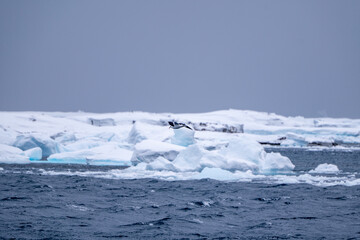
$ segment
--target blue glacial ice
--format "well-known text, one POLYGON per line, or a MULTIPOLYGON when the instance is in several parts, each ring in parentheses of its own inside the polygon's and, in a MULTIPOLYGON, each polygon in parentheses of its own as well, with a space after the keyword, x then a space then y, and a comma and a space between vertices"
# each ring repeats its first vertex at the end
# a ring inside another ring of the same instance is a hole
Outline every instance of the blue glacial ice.
POLYGON ((132 151, 122 148, 116 143, 105 143, 102 145, 87 149, 83 149, 75 151, 58 153, 50 155, 47 160, 50 163, 67 163, 76 164, 99 165, 108 165, 131 166, 131 161, 132 151))
POLYGON ((34 161, 39 160, 43 159, 42 158, 42 149, 40 147, 37 147, 29 149, 25 151, 24 150, 25 157, 26 155, 29 159, 30 160, 34 161))
POLYGON ((173 129, 174 133, 174 134, 171 139, 171 143, 177 145, 183 146, 186 147, 195 143, 195 141, 194 137, 195 131, 189 129, 184 127, 184 128, 177 129, 173 129))
POLYGON ((54 153, 55 153, 59 152, 58 145, 58 143, 49 137, 39 134, 26 134, 22 135, 17 136, 15 141, 13 144, 13 146, 17 147, 25 151, 33 148, 40 147, 42 150, 42 157, 47 157, 54 153))

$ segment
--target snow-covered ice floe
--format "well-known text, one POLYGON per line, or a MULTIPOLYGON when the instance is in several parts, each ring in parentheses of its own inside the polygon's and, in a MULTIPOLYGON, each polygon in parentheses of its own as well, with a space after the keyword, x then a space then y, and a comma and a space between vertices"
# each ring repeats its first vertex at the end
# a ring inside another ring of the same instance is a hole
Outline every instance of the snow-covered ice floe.
POLYGON ((360 119, 347 119, 288 117, 273 114, 250 111, 226 110, 207 113, 185 114, 130 112, 101 114, 78 112, 73 113, 51 112, 0 112, 0 163, 24 163, 39 162, 75 164, 129 166, 124 170, 120 170, 118 176, 126 177, 151 177, 171 180, 209 178, 221 180, 249 180, 266 178, 281 182, 285 178, 291 182, 314 182, 317 177, 328 178, 332 176, 315 176, 319 174, 340 172, 333 166, 321 165, 304 176, 294 176, 292 172, 294 166, 290 159, 278 153, 266 153, 263 146, 304 147, 311 149, 351 149, 360 148, 360 119), (174 121, 186 124, 192 128, 169 129, 168 121, 174 121))

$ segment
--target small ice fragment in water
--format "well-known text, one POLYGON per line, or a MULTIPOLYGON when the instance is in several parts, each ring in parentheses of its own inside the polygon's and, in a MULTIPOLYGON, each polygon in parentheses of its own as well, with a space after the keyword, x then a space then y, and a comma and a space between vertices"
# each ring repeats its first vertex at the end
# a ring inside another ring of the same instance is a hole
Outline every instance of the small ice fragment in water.
POLYGON ((309 173, 338 173, 339 171, 338 167, 336 165, 332 164, 331 164, 323 163, 325 164, 321 164, 317 166, 314 170, 310 170, 309 173))

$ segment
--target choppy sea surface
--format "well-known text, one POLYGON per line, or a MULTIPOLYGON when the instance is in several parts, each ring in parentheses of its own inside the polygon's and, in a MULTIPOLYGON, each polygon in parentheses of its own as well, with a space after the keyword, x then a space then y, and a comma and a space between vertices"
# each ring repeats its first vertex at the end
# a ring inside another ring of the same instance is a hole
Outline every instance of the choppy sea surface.
MULTIPOLYGON (((360 185, 356 184, 352 186, 342 185, 322 186, 304 183, 284 183, 280 184, 264 180, 224 182, 207 179, 179 181, 167 181, 156 179, 127 179, 104 177, 100 174, 90 174, 113 171, 116 167, 42 164, 14 165, 0 164, 0 239, 114 239, 118 238, 139 239, 360 239, 360 185)), ((301 175, 323 163, 335 164, 342 171, 338 174, 342 177, 359 178, 360 168, 360 151, 312 151, 304 149, 270 149, 266 151, 275 151, 289 157, 295 165, 294 175, 301 175)))

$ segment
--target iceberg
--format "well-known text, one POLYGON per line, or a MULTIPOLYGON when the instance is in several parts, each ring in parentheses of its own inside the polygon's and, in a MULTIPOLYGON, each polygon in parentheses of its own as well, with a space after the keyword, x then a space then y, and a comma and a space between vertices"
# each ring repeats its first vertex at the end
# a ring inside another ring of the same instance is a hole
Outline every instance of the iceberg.
POLYGON ((290 160, 288 157, 283 156, 279 153, 275 153, 271 152, 272 153, 267 153, 265 157, 265 160, 261 162, 260 169, 261 169, 260 173, 268 175, 283 174, 285 174, 291 172, 295 167, 295 166, 290 160))
POLYGON ((0 145, 0 163, 15 164, 19 164, 30 163, 29 157, 26 156, 24 152, 20 149, 12 146, 1 144, 0 145))
POLYGON ((251 170, 251 171, 263 174, 274 174, 282 172, 289 172, 293 170, 295 166, 292 163, 289 158, 285 157, 278 153, 266 153, 264 149, 258 142, 251 138, 245 135, 243 135, 231 141, 228 146, 220 150, 220 154, 222 154, 227 161, 228 168, 234 170, 239 170, 244 171, 251 170))
MULTIPOLYGON (((266 153, 262 146, 254 140, 245 136, 241 136, 229 142, 223 149, 211 151, 207 150, 199 144, 194 144, 187 147, 180 151, 176 158, 171 162, 169 159, 159 158, 159 155, 152 152, 152 157, 137 158, 138 162, 147 163, 146 169, 155 170, 153 169, 183 172, 201 172, 206 168, 212 169, 212 168, 225 170, 230 172, 241 171, 247 171, 249 170, 255 173, 271 175, 291 172, 295 166, 292 163, 287 157, 285 157, 278 153, 266 153)), ((156 143, 151 142, 146 144, 153 147, 156 143)))
POLYGON ((177 171, 176 167, 172 164, 172 162, 168 160, 163 157, 160 156, 157 158, 152 162, 144 166, 146 170, 159 171, 171 171, 175 172, 177 171))
MULTIPOLYGON (((131 166, 127 172, 130 176, 132 171, 142 171, 143 176, 155 176, 167 174, 171 179, 184 178, 178 176, 208 176, 219 179, 223 176, 228 179, 241 176, 245 177, 255 175, 277 176, 291 172, 295 167, 288 158, 276 153, 268 153, 263 149, 267 145, 283 147, 300 147, 314 149, 318 146, 337 149, 343 148, 351 150, 360 148, 360 119, 350 119, 287 117, 271 113, 238 110, 230 109, 216 112, 186 114, 131 112, 98 114, 81 112, 72 113, 52 112, 0 112, 0 141, 1 147, 0 162, 23 163, 35 162, 41 159, 54 163, 72 163, 98 165, 118 165, 131 166), (191 125, 195 131, 186 128, 169 129, 168 122, 174 120, 191 125)), ((326 171, 317 168, 311 173, 326 171)))
POLYGON ((45 158, 49 156, 54 153, 59 152, 58 147, 58 143, 49 137, 43 136, 45 135, 33 134, 30 134, 26 135, 21 135, 17 136, 15 141, 13 144, 13 146, 17 147, 25 151, 34 148, 38 147, 42 149, 42 157, 45 158))

